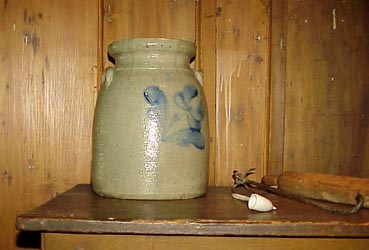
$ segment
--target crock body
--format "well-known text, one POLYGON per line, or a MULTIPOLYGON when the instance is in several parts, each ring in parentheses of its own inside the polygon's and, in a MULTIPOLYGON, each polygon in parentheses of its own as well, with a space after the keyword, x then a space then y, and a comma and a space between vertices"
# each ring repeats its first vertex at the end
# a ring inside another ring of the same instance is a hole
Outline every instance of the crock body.
POLYGON ((109 47, 109 53, 115 60, 115 67, 106 69, 103 76, 103 82, 98 98, 95 112, 93 134, 93 153, 91 181, 94 192, 102 196, 126 199, 183 199, 196 197, 205 194, 208 180, 208 120, 205 96, 199 81, 199 74, 190 68, 190 60, 194 55, 194 44, 186 41, 170 39, 133 39, 114 42, 109 47))

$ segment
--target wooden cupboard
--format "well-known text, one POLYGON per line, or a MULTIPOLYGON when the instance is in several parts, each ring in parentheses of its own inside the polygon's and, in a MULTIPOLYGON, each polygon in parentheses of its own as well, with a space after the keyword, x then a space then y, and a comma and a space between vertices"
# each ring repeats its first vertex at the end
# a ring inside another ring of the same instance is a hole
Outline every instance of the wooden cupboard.
POLYGON ((244 171, 253 167, 257 169, 255 179, 259 180, 266 173, 279 173, 284 170, 294 170, 369 177, 369 32, 369 2, 364 0, 151 0, 86 0, 76 1, 58 0, 0 0, 0 208, 0 249, 30 248, 27 237, 20 237, 14 226, 16 215, 39 205, 78 183, 89 183, 91 151, 91 134, 94 106, 99 87, 99 81, 103 68, 110 65, 106 52, 107 45, 117 39, 139 37, 164 37, 184 39, 197 42, 197 56, 193 66, 204 72, 204 85, 210 114, 211 152, 209 168, 209 185, 231 185, 231 174, 234 169, 244 171))

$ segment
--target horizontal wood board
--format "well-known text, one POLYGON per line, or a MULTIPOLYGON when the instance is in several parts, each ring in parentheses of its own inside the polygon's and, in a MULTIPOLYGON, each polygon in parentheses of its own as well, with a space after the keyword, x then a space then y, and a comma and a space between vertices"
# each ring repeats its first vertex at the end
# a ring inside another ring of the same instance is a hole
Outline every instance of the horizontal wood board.
POLYGON ((253 249, 264 250, 293 250, 297 249, 302 250, 311 250, 313 245, 315 250, 324 250, 328 249, 343 250, 349 249, 362 250, 366 250, 369 243, 369 239, 347 239, 343 238, 339 239, 325 238, 294 238, 244 237, 214 237, 174 236, 160 236, 108 235, 88 235, 56 234, 48 233, 43 236, 43 250, 59 250, 62 243, 65 249, 113 250, 121 249, 123 245, 125 249, 156 250, 167 250, 171 249, 186 250, 222 250, 226 249, 241 250, 249 250, 253 249))
POLYGON ((276 211, 265 213, 255 212, 247 209, 246 203, 232 199, 229 187, 210 187, 206 195, 196 199, 164 201, 126 200, 113 199, 100 197, 92 193, 89 185, 78 185, 55 199, 36 209, 18 217, 17 227, 22 230, 53 232, 84 233, 149 234, 182 235, 226 235, 249 236, 298 236, 309 237, 313 236, 326 237, 369 237, 369 210, 364 209, 357 214, 347 216, 328 213, 315 207, 272 195, 267 195, 277 207, 276 211))

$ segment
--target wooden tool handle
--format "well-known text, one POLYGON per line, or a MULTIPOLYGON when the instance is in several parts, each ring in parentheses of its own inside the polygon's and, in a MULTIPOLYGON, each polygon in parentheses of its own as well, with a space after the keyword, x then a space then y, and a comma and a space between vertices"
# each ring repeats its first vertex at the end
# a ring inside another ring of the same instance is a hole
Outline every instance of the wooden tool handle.
POLYGON ((330 175, 326 174, 310 173, 306 173, 287 171, 278 176, 276 179, 272 177, 264 177, 263 182, 268 185, 277 183, 278 189, 294 194, 309 198, 318 199, 327 201, 353 205, 356 204, 356 197, 359 192, 364 198, 364 207, 369 208, 369 179, 353 177, 330 175))
POLYGON ((278 176, 274 175, 266 175, 262 178, 261 183, 267 185, 271 187, 277 187, 278 176))

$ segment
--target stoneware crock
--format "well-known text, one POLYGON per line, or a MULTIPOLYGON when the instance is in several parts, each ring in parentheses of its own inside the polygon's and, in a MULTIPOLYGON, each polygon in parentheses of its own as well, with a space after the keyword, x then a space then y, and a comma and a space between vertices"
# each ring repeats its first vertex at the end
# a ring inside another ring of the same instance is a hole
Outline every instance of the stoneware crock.
POLYGON ((208 120, 205 96, 200 83, 201 75, 190 68, 190 61, 195 55, 195 45, 191 42, 173 39, 153 38, 142 38, 116 41, 109 45, 108 52, 115 61, 114 69, 110 67, 105 70, 102 79, 102 85, 98 98, 95 112, 93 134, 93 154, 91 179, 93 191, 102 196, 126 199, 183 199, 201 196, 206 192, 208 176, 208 120))

